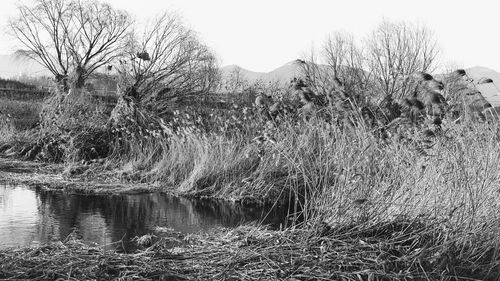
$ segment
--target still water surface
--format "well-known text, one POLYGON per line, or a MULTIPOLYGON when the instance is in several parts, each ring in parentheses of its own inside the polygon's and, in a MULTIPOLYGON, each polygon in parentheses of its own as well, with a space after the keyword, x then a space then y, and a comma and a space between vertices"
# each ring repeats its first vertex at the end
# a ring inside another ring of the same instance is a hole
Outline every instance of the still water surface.
POLYGON ((121 239, 126 242, 135 237, 150 233, 158 226, 171 228, 182 233, 193 233, 220 226, 230 227, 249 222, 261 222, 277 227, 286 222, 287 210, 245 207, 234 203, 187 199, 158 193, 153 193, 130 195, 80 195, 30 189, 19 185, 0 185, 0 248, 16 246, 24 246, 66 239, 73 232, 80 238, 87 242, 106 246, 121 239))

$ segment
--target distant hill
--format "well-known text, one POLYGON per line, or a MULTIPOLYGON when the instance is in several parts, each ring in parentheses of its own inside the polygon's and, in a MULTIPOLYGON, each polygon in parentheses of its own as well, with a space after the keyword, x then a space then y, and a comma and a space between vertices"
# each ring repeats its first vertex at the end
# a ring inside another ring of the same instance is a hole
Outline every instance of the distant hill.
POLYGON ((245 79, 251 84, 256 82, 260 80, 265 83, 274 82, 284 83, 288 83, 292 78, 300 76, 301 71, 300 64, 295 60, 294 60, 279 67, 269 72, 254 72, 240 67, 236 65, 225 66, 221 68, 222 74, 223 79, 228 79, 234 71, 239 71, 241 76, 245 79))
POLYGON ((260 79, 261 77, 266 75, 266 73, 260 72, 254 72, 243 68, 237 65, 227 65, 229 66, 224 66, 219 70, 221 70, 223 79, 226 79, 230 77, 233 73, 239 72, 239 75, 243 78, 249 81, 256 81, 260 79))

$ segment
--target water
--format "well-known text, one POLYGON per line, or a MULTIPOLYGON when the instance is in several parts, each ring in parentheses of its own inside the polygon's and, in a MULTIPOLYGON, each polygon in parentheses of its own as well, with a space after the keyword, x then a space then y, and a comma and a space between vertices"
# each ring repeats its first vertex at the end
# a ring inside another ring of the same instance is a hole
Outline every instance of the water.
POLYGON ((116 246, 113 242, 121 240, 127 242, 137 236, 152 233, 156 226, 167 227, 184 234, 206 231, 212 228, 221 226, 230 227, 249 222, 262 222, 273 227, 278 227, 286 222, 286 210, 245 207, 235 203, 195 200, 154 193, 131 195, 79 195, 30 189, 22 186, 0 185, 0 248, 32 245, 52 241, 64 240, 72 233, 89 243, 96 243, 105 247, 116 246))

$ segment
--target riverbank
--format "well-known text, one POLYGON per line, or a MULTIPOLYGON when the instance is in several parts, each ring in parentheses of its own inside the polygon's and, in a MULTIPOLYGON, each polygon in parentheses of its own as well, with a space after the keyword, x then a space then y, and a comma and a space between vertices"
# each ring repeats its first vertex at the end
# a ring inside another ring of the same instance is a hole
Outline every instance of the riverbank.
MULTIPOLYGON (((44 190, 65 191, 65 192, 83 194, 131 194, 158 191, 162 190, 159 185, 152 183, 126 183, 106 180, 105 178, 97 179, 74 177, 68 176, 64 171, 68 168, 63 164, 56 164, 22 160, 10 158, 0 158, 0 183, 7 183, 22 184, 34 188, 40 188, 44 190)), ((96 164, 91 168, 98 169, 96 164)))
POLYGON ((313 231, 294 229, 275 231, 253 226, 242 226, 235 229, 217 229, 208 233, 183 236, 176 247, 172 247, 172 239, 164 238, 150 247, 135 253, 125 254, 88 246, 76 240, 32 247, 4 250, 0 250, 0 280, 107 280, 119 278, 123 280, 333 280, 496 280, 500 274, 500 262, 494 259, 495 248, 473 248, 466 240, 472 237, 464 237, 460 240, 450 239, 438 224, 399 221, 368 226, 339 227, 335 229, 327 227, 313 231))
MULTIPOLYGON (((50 149, 59 144, 59 151, 67 151, 64 165, 25 164, 16 162, 6 164, 5 179, 43 188, 86 193, 114 193, 150 191, 156 188, 166 192, 231 200, 251 197, 258 202, 275 202, 283 198, 302 211, 303 230, 267 231, 257 228, 246 228, 243 234, 232 236, 236 230, 227 230, 193 236, 174 252, 160 244, 146 251, 125 256, 81 245, 67 251, 67 245, 59 245, 44 258, 30 262, 45 246, 3 252, 3 261, 18 261, 17 265, 5 266, 2 272, 28 272, 36 264, 49 265, 57 256, 53 271, 60 272, 52 279, 73 274, 75 267, 95 269, 74 279, 107 279, 123 277, 170 280, 195 279, 270 280, 283 279, 316 280, 321 278, 343 280, 498 280, 500 259, 499 220, 500 147, 498 126, 493 123, 445 122, 433 131, 419 127, 410 127, 401 117, 390 124, 394 129, 390 132, 348 123, 330 123, 318 117, 274 125, 267 131, 239 130, 237 134, 204 134, 187 130, 182 133, 141 137, 142 131, 117 135, 116 142, 122 150, 113 150, 115 154, 88 160, 78 157, 84 149, 92 150, 94 142, 91 134, 70 136, 66 143, 49 142, 50 149), (113 266, 101 269, 97 259, 113 266)), ((44 271, 32 276, 9 275, 5 278, 32 278, 47 279, 44 271)))
POLYGON ((68 193, 79 194, 107 195, 120 194, 134 194, 155 192, 159 192, 177 196, 192 198, 212 200, 219 200, 240 203, 255 206, 285 204, 284 202, 276 202, 271 200, 265 201, 249 193, 244 196, 234 197, 226 197, 215 194, 208 194, 192 192, 185 192, 166 184, 147 177, 141 178, 143 175, 140 170, 134 173, 129 170, 123 171, 115 165, 98 161, 83 163, 60 164, 23 160, 10 157, 0 156, 0 183, 20 184, 25 185, 31 188, 49 191, 63 191, 68 193))

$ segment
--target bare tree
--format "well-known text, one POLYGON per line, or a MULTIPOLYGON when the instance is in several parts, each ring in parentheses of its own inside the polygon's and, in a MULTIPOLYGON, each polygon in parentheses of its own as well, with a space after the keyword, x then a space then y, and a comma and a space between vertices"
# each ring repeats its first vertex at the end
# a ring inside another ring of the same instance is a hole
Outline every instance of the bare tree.
POLYGON ((327 97, 330 103, 338 102, 339 100, 356 99, 364 92, 369 81, 369 73, 362 69, 364 60, 351 35, 340 33, 333 33, 328 38, 322 47, 319 59, 317 59, 313 50, 306 62, 301 60, 302 71, 306 80, 306 84, 310 87, 312 91, 318 95, 327 97))
POLYGON ((224 82, 224 90, 229 93, 239 93, 243 92, 243 90, 249 86, 249 83, 245 76, 243 75, 240 67, 235 67, 229 74, 227 78, 226 76, 223 82, 224 82))
MULTIPOLYGON (((147 26, 143 33, 134 35, 130 38, 128 46, 118 68, 120 76, 119 89, 120 99, 128 103, 133 102, 136 106, 152 108, 159 113, 166 108, 170 99, 183 95, 191 95, 205 93, 216 87, 220 77, 216 58, 208 47, 201 43, 194 32, 185 27, 177 15, 169 13, 164 13, 147 26)), ((116 115, 111 118, 116 119, 116 115)))
MULTIPOLYGON (((296 82, 294 86, 298 89, 306 87, 310 88, 316 95, 321 96, 328 96, 335 91, 335 85, 332 85, 331 79, 335 76, 333 69, 327 69, 326 65, 320 63, 314 50, 311 51, 307 59, 303 60, 295 60, 300 66, 301 72, 303 75, 304 81, 300 80, 302 79, 295 80, 296 82)), ((336 84, 337 81, 333 81, 336 84)))
POLYGON ((49 70, 60 85, 67 89, 70 85, 77 88, 83 87, 87 78, 96 70, 114 60, 124 46, 126 34, 132 24, 132 20, 126 12, 114 9, 110 5, 94 0, 87 1, 77 0, 34 0, 33 6, 19 5, 18 9, 19 15, 15 18, 10 19, 9 25, 14 36, 20 41, 24 48, 19 50, 18 54, 34 59, 49 70))
POLYGON ((387 96, 392 96, 396 94, 400 96, 406 95, 411 90, 409 78, 411 74, 418 71, 427 72, 434 70, 435 60, 438 53, 436 43, 430 30, 424 27, 409 24, 404 22, 398 23, 393 23, 384 21, 369 37, 366 41, 366 48, 367 68, 375 76, 377 91, 387 96))
POLYGON ((333 70, 331 74, 334 79, 342 85, 346 92, 353 94, 357 92, 364 92, 369 84, 371 75, 370 73, 363 70, 365 59, 359 49, 354 42, 352 35, 343 33, 332 33, 323 45, 323 55, 326 61, 326 64, 333 70))

